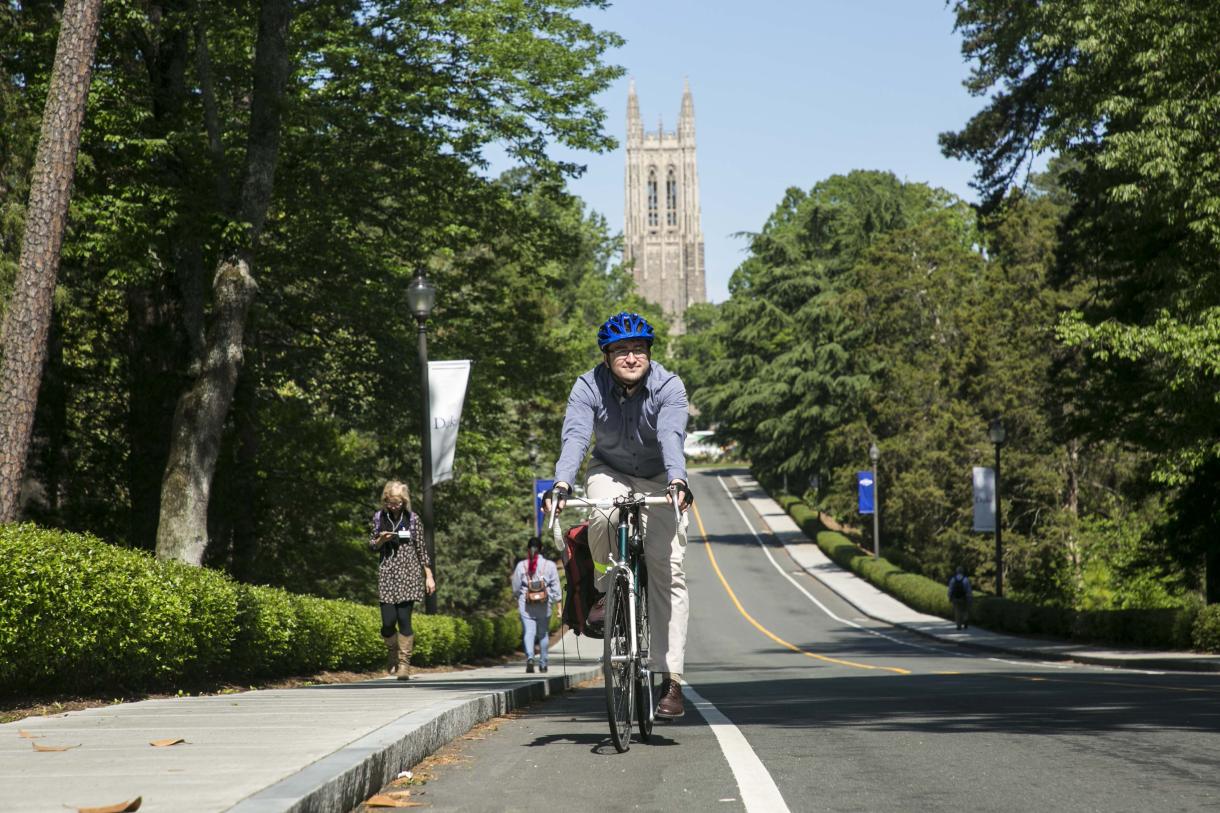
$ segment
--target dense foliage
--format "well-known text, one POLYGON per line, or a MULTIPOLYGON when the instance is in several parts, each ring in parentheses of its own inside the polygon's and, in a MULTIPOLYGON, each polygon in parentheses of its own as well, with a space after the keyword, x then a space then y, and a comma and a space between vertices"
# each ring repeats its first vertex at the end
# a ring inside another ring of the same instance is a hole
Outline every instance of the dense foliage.
POLYGON ((993 465, 994 450, 986 431, 990 419, 1002 417, 1008 432, 1003 469, 1006 586, 1019 599, 1069 607, 1164 607, 1187 602, 1188 575, 1150 561, 1151 526, 1164 514, 1160 496, 1145 487, 1150 457, 1111 435, 1082 433, 1075 423, 1075 387, 1090 370, 1056 338, 1057 315, 1083 295, 1054 277, 1059 230, 1069 208, 1059 181, 1065 171, 1061 161, 1024 192, 1014 191, 984 216, 943 190, 900 181, 890 173, 860 171, 823 180, 807 192, 791 189, 760 232, 752 236, 750 256, 734 274, 727 303, 699 311, 679 344, 680 368, 692 385, 693 397, 725 440, 737 441, 764 480, 808 493, 810 501, 842 518, 855 514, 855 472, 872 467, 867 455, 871 442, 879 446, 883 551, 912 571, 940 580, 962 564, 984 585, 995 579, 993 540, 972 530, 971 467, 993 465))
MULTIPOLYGON (((620 72, 601 58, 619 39, 582 21, 581 11, 599 0, 469 3, 313 1, 294 5, 290 77, 284 102, 273 200, 258 248, 258 294, 246 329, 245 362, 226 427, 209 509, 207 563, 250 583, 271 584, 328 597, 374 600, 376 559, 366 548, 367 524, 386 479, 403 479, 419 499, 419 397, 415 322, 405 307, 406 284, 423 267, 439 290, 428 341, 431 359, 472 358, 474 364, 459 441, 456 478, 435 491, 441 608, 468 611, 504 603, 510 564, 529 534, 531 478, 549 473, 569 383, 593 361, 593 332, 611 307, 649 308, 632 297, 628 275, 611 265, 617 247, 605 222, 564 191, 564 177, 581 169, 550 158, 552 145, 600 151, 613 145, 601 130, 604 113, 591 99, 620 72), (494 142, 520 167, 500 177, 488 177, 484 152, 494 142)), ((258 2, 240 3, 107 3, 37 418, 25 515, 46 525, 88 531, 137 549, 153 547, 174 406, 196 371, 210 312, 208 274, 233 233, 234 169, 244 161, 258 2)), ((0 166, 0 302, 10 279, 25 182, 58 24, 53 2, 31 2, 0 8, 0 110, 5 122, 0 166)))
POLYGON ((1220 31, 1220 7, 1207 3, 962 0, 953 4, 973 72, 967 86, 988 101, 961 131, 941 137, 946 154, 976 161, 982 205, 971 208, 945 192, 876 172, 855 172, 789 191, 750 244, 750 255, 732 277, 728 302, 697 311, 678 347, 693 399, 725 440, 737 441, 765 481, 782 481, 840 518, 854 514, 854 471, 869 468, 869 443, 879 446, 883 551, 906 567, 939 580, 962 564, 985 586, 995 577, 991 537, 971 533, 971 468, 994 461, 987 423, 1001 417, 1008 431, 1002 464, 1006 583, 1015 598, 1079 609, 1188 607, 1196 600, 1220 601, 1220 508, 1213 486, 1220 462, 1216 417, 1220 398, 1220 265, 1220 31), (1046 173, 1028 176, 1031 158, 1041 150, 1055 154, 1046 173))
MULTIPOLYGON (((1076 639, 1081 641, 1145 647, 1164 650, 1193 648, 1220 652, 1216 607, 1202 607, 1194 601, 1176 607, 1145 609, 1134 608, 1118 609, 1080 610, 985 595, 976 595, 971 605, 971 620, 992 630, 1076 639)), ((910 573, 885 558, 873 558, 842 534, 827 528, 819 515, 797 497, 780 495, 779 500, 805 533, 835 562, 896 597, 906 605, 926 613, 953 618, 945 582, 910 573)))
POLYGON ((1055 268, 1056 285, 1087 290, 1057 321, 1058 338, 1080 352, 1081 367, 1070 402, 1073 431, 1083 437, 1119 439, 1152 453, 1151 487, 1167 492, 1171 504, 1155 531, 1168 561, 1197 579, 1206 561, 1208 600, 1220 601, 1220 511, 1212 494, 1220 459, 1220 438, 1216 418, 1220 395, 1220 127, 1220 6, 1204 2, 1053 0, 1032 5, 1021 0, 963 0, 954 4, 965 56, 975 63, 969 89, 990 99, 962 130, 942 137, 947 153, 978 161, 977 184, 990 206, 1000 200, 1035 150, 1052 150, 1071 164, 1061 181, 1069 197, 1055 268))

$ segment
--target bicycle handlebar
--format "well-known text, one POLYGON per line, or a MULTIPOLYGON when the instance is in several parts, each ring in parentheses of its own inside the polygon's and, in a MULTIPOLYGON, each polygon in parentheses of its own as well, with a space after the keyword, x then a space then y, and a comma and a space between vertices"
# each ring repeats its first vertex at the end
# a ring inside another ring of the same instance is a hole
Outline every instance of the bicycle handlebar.
MULTIPOLYGON (((590 499, 574 496, 570 496, 565 499, 565 504, 592 508, 605 512, 609 512, 615 508, 614 502, 616 498, 606 498, 590 499)), ((671 499, 670 495, 648 496, 633 494, 632 497, 642 497, 638 504, 645 505, 655 505, 672 504, 674 508, 676 527, 680 527, 681 520, 680 511, 676 498, 671 499)), ((550 515, 550 522, 556 546, 562 549, 562 528, 556 520, 558 515, 557 504, 553 503, 550 515)), ((543 497, 547 492, 540 492, 538 497, 543 497)))

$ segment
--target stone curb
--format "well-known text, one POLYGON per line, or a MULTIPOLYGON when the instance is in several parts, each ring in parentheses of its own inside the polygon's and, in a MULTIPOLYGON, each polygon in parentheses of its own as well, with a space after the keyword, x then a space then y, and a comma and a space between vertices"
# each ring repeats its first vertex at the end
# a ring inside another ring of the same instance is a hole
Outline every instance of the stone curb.
MULTIPOLYGON (((255 793, 228 809, 232 813, 329 813, 351 810, 397 777, 399 772, 419 761, 480 723, 532 702, 561 693, 600 674, 600 666, 572 669, 565 674, 530 680, 408 713, 284 779, 255 793)), ((444 680, 427 680, 432 686, 444 680)))

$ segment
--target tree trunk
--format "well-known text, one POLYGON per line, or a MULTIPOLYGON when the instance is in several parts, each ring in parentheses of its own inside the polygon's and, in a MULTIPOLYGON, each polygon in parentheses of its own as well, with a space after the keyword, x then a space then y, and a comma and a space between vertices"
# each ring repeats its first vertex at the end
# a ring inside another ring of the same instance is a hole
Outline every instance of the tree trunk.
POLYGON ((242 362, 245 323, 257 286, 244 259, 233 259, 222 264, 215 281, 216 317, 208 336, 208 353, 199 376, 179 401, 174 416, 170 455, 162 485, 161 509, 156 548, 158 557, 200 565, 207 545, 207 510, 212 479, 220 449, 221 437, 242 362))
POLYGON ((0 522, 14 521, 20 512, 20 493, 46 351, 54 291, 91 76, 100 20, 101 0, 66 0, 31 182, 31 188, 17 278, 0 333, 0 522))
POLYGON ((208 335, 205 361, 197 379, 179 401, 175 414, 170 456, 162 483, 160 522, 157 534, 157 557, 200 565, 207 547, 208 502, 222 439, 243 359, 243 342, 248 309, 258 288, 251 271, 271 199, 278 154, 282 101, 289 71, 288 32, 291 13, 291 0, 262 0, 255 54, 254 84, 244 178, 240 204, 240 221, 249 224, 245 243, 219 266, 215 282, 216 314, 208 335))
MULTIPOLYGON (((1074 521, 1079 515, 1079 463, 1080 441, 1073 437, 1066 445, 1066 489, 1064 509, 1074 521)), ((1067 551, 1072 570, 1074 586, 1078 589, 1082 588, 1084 579, 1083 572, 1083 559, 1076 533, 1077 527, 1073 521, 1072 528, 1067 537, 1067 551)))

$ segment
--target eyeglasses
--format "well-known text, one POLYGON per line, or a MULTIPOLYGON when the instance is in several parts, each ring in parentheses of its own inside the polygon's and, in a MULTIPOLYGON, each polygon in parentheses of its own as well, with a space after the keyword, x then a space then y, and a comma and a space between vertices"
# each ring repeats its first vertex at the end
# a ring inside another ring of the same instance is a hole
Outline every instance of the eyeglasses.
POLYGON ((642 347, 623 347, 610 349, 606 351, 613 359, 621 359, 625 358, 629 355, 633 355, 638 358, 648 356, 651 349, 645 346, 642 347))
POLYGON ((384 504, 387 508, 394 509, 398 509, 403 507, 403 502, 395 500, 386 500, 384 504))

